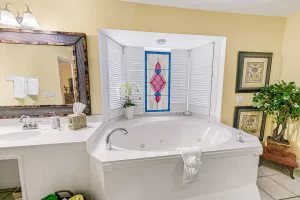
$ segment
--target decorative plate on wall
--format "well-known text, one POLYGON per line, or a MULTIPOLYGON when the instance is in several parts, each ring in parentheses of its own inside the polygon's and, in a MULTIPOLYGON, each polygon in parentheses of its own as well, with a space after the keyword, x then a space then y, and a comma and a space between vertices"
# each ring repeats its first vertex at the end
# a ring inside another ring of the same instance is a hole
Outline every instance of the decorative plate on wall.
POLYGON ((235 107, 235 109, 234 122, 233 127, 244 131, 245 132, 256 136, 262 141, 264 137, 265 124, 266 120, 266 115, 261 111, 257 108, 250 106, 237 106, 239 107, 235 107))
POLYGON ((236 83, 236 93, 253 93, 259 91, 260 88, 264 86, 269 84, 270 74, 271 70, 272 60, 273 53, 248 52, 239 52, 238 57, 238 65, 236 83))

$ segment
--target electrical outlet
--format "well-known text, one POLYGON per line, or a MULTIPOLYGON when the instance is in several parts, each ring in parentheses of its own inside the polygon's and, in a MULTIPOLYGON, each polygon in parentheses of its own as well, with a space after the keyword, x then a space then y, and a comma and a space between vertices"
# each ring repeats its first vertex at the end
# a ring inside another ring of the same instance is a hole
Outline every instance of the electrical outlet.
POLYGON ((57 95, 56 94, 55 92, 49 92, 49 97, 53 97, 57 95))
POLYGON ((49 96, 49 92, 44 92, 44 98, 48 98, 49 96))
POLYGON ((237 96, 237 102, 239 103, 243 103, 244 101, 244 96, 237 96))

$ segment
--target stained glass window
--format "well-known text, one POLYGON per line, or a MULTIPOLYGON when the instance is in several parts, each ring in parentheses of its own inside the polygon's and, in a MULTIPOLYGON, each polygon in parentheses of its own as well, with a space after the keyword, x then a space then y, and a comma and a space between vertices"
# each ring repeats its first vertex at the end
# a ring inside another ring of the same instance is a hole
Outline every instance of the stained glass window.
POLYGON ((171 60, 171 52, 162 52, 146 51, 145 54, 145 112, 170 112, 170 82, 171 60))

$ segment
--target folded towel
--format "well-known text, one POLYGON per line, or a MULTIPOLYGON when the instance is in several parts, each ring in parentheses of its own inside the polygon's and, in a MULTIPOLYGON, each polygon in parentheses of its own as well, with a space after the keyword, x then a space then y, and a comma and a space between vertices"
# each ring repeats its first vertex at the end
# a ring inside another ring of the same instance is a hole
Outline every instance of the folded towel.
POLYGON ((21 77, 14 77, 14 97, 17 98, 23 98, 23 100, 26 96, 26 85, 25 78, 21 77))
POLYGON ((25 98, 27 94, 26 91, 26 79, 23 77, 14 76, 10 75, 6 75, 6 80, 10 81, 14 81, 14 97, 17 98, 25 98))
POLYGON ((38 96, 39 94, 39 79, 31 78, 27 78, 27 95, 33 95, 38 96))
POLYGON ((194 182, 199 180, 199 177, 201 165, 202 164, 201 159, 202 152, 201 151, 198 147, 189 147, 185 148, 180 148, 177 150, 181 151, 183 160, 184 162, 183 182, 184 185, 190 183, 194 182))

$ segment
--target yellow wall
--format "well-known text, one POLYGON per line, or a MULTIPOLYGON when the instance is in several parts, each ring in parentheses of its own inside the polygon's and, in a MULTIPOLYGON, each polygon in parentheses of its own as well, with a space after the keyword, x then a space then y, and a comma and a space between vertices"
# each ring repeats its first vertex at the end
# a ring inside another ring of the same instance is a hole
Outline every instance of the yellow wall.
MULTIPOLYGON (((281 53, 286 19, 279 17, 269 17, 245 15, 174 8, 123 2, 119 0, 62 0, 25 0, 25 3, 29 4, 32 12, 36 15, 42 29, 53 30, 86 32, 88 41, 88 51, 90 72, 91 90, 92 110, 93 114, 98 114, 102 113, 101 106, 100 71, 99 62, 97 32, 97 28, 106 28, 144 31, 178 33, 209 35, 223 36, 227 36, 227 46, 225 70, 222 122, 231 125, 233 124, 233 112, 236 105, 235 82, 236 78, 237 60, 238 51, 251 51, 274 52, 271 79, 271 83, 279 79, 282 60, 281 53)), ((252 94, 243 94, 245 97, 245 101, 242 105, 251 105, 252 101, 252 94)), ((266 127, 270 130, 270 122, 266 127)))
MULTIPOLYGON (((300 44, 299 36, 300 34, 300 14, 288 17, 286 25, 286 18, 278 17, 267 17, 204 11, 155 6, 124 2, 116 0, 24 0, 30 7, 32 11, 36 16, 42 29, 51 30, 82 32, 87 33, 88 45, 88 52, 91 90, 92 110, 92 114, 101 114, 102 110, 101 97, 99 56, 98 51, 97 28, 105 28, 144 31, 178 33, 209 35, 223 36, 227 36, 227 47, 225 68, 224 89, 223 97, 222 122, 229 125, 233 124, 233 112, 236 105, 252 105, 252 94, 241 94, 246 97, 244 104, 236 104, 236 95, 234 91, 236 78, 237 58, 238 51, 249 51, 274 52, 271 74, 271 83, 273 83, 281 78, 288 81, 291 80, 296 81, 300 85, 298 77, 300 69, 298 65, 300 58, 298 48, 300 44), (282 63, 283 63, 282 75, 280 76, 282 63), (282 48, 284 57, 282 58, 282 48)), ((296 135, 293 139, 292 147, 294 152, 300 149, 300 136, 296 135)), ((266 134, 270 134, 272 129, 271 118, 268 116, 268 122, 266 126, 266 134)), ((12 2, 22 6, 21 0, 12 0, 12 2)), ((0 0, 2 3, 6 0, 0 0)), ((300 153, 297 153, 299 159, 300 153)))
POLYGON ((63 104, 60 84, 60 79, 58 67, 58 61, 57 56, 70 60, 72 60, 72 48, 68 47, 54 46, 26 45, 20 44, 8 44, 0 43, 0 50, 1 59, 0 66, 0 91, 2 95, 0 95, 0 106, 25 105, 48 105, 63 104), (40 82, 39 96, 28 96, 24 99, 20 99, 14 98, 13 89, 13 81, 6 81, 5 75, 8 75, 38 78, 40 82), (53 92, 57 93, 55 97, 44 98, 44 92, 53 92))
MULTIPOLYGON (((59 62, 58 64, 59 68, 60 82, 61 90, 62 94, 66 93, 64 88, 65 86, 68 87, 67 92, 68 94, 69 92, 69 78, 71 78, 73 77, 72 72, 72 65, 69 63, 63 62, 59 62)), ((63 96, 62 98, 63 104, 65 104, 65 100, 64 95, 63 96)))
MULTIPOLYGON (((291 81, 296 82, 297 85, 300 86, 300 53, 299 49, 300 45, 300 13, 296 14, 288 17, 287 19, 283 45, 283 62, 281 75, 281 79, 287 81, 291 81)), ((300 159, 300 122, 289 125, 288 132, 288 138, 291 144, 291 148, 294 153, 296 153, 298 159, 300 159)))

